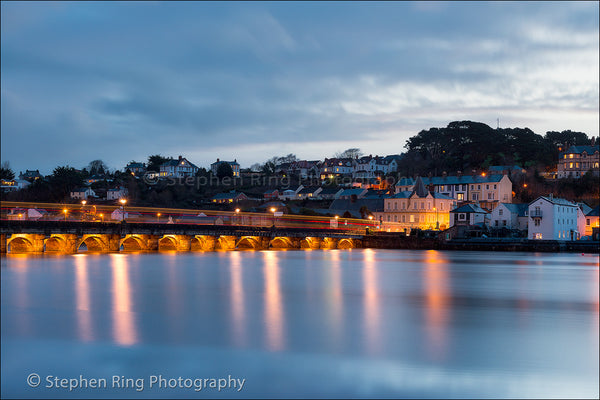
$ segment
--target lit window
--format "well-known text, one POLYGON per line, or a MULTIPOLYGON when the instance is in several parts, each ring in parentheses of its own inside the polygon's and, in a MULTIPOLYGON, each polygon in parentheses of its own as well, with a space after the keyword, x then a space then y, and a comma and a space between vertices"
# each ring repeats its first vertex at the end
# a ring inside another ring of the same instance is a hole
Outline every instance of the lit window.
POLYGON ((569 154, 569 158, 571 158, 571 160, 574 156, 574 154, 569 154))

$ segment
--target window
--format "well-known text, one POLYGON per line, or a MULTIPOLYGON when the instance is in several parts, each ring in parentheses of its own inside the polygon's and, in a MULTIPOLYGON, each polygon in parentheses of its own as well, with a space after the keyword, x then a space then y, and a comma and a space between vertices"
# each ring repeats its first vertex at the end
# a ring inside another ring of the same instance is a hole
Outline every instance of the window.
POLYGON ((572 159, 574 155, 575 154, 569 154, 569 158, 571 158, 572 159))
POLYGON ((494 189, 497 189, 497 185, 495 183, 493 186, 494 189))
POLYGON ((440 210, 444 210, 444 203, 440 203, 440 210))
POLYGON ((457 196, 457 200, 462 201, 464 200, 464 193, 458 193, 457 196))
POLYGON ((410 214, 410 222, 413 223, 414 221, 414 215, 412 214, 410 214))
POLYGON ((394 222, 397 222, 397 215, 394 215, 394 222))
POLYGON ((397 208, 398 205, 396 201, 394 203, 394 210, 397 210, 398 206, 397 208))
POLYGON ((542 237, 542 233, 535 233, 534 235, 534 239, 540 239, 541 241, 542 237))
POLYGON ((480 190, 481 189, 481 185, 477 185, 477 189, 480 190))
POLYGON ((572 169, 573 168, 573 164, 571 161, 569 164, 569 168, 572 169))
POLYGON ((489 190, 489 185, 486 185, 486 190, 489 190))
POLYGON ((534 225, 536 226, 540 226, 540 221, 541 220, 537 219, 535 220, 534 221, 534 225))
POLYGON ((421 209, 425 209, 425 203, 423 202, 421 202, 421 209))
POLYGON ((586 225, 590 226, 588 225, 590 225, 590 220, 588 217, 586 220, 586 225))
POLYGON ((390 222, 391 221, 391 217, 389 214, 387 217, 387 222, 390 222))
POLYGON ((431 209, 431 204, 429 201, 427 204, 427 209, 431 209))
POLYGON ((413 204, 415 206, 412 208, 416 210, 417 208, 417 202, 416 202, 413 204))
POLYGON ((406 222, 406 218, 405 217, 407 216, 403 215, 402 216, 402 222, 406 222))
POLYGON ((404 210, 406 208, 406 204, 403 200, 401 204, 402 204, 402 209, 404 210))
POLYGON ((502 216, 503 214, 503 209, 499 209, 499 215, 502 216))
POLYGON ((462 221, 466 220, 466 214, 464 213, 459 213, 458 218, 458 219, 462 221))
POLYGON ((493 198, 493 193, 488 193, 488 200, 492 200, 493 198))
POLYGON ((473 201, 477 201, 478 199, 478 194, 476 193, 472 193, 472 199, 473 201))
POLYGON ((576 169, 577 168, 579 168, 579 164, 577 161, 575 164, 576 169))
POLYGON ((507 225, 507 221, 506 220, 502 220, 502 225, 505 226, 507 225))
POLYGON ((499 225, 499 221, 497 220, 495 220, 495 226, 498 227, 499 225))

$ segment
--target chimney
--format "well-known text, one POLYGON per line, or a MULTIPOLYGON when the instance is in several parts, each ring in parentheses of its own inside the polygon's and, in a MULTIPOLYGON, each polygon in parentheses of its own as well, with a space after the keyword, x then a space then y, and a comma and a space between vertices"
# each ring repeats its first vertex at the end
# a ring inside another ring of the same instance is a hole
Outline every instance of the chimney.
POLYGON ((182 160, 182 156, 180 154, 178 160, 181 161, 182 160))
POLYGON ((218 157, 216 161, 218 163, 220 161, 218 157))

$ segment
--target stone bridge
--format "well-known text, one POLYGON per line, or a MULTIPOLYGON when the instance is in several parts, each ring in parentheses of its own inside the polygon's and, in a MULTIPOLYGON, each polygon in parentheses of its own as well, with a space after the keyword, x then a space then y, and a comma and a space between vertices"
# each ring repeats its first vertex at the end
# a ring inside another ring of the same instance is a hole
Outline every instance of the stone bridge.
POLYGON ((363 235, 332 229, 279 228, 182 224, 172 225, 168 224, 128 223, 121 224, 50 221, 3 221, 0 230, 1 253, 55 253, 72 254, 80 251, 99 252, 140 251, 205 251, 245 249, 259 250, 266 249, 345 249, 362 247, 363 235))

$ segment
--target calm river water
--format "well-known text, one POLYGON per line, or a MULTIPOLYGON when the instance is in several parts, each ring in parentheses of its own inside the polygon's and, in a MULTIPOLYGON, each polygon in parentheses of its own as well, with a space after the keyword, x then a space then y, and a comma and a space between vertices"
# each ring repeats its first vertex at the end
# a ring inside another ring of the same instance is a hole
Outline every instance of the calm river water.
POLYGON ((82 397, 503 397, 595 397, 599 395, 599 329, 598 306, 599 264, 597 255, 418 251, 357 249, 320 251, 242 251, 195 253, 84 254, 57 256, 3 256, 1 274, 1 397, 57 398, 82 397))

